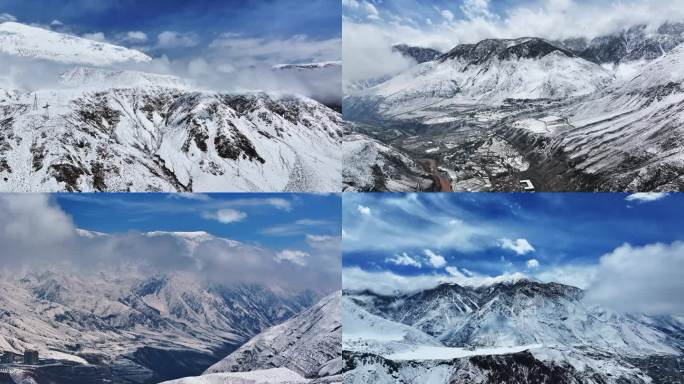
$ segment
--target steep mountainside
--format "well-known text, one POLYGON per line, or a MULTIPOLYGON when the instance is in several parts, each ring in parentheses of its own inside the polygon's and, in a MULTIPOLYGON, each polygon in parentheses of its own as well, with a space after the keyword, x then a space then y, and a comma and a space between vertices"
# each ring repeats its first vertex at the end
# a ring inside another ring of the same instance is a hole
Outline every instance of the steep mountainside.
POLYGON ((343 136, 342 152, 344 168, 342 172, 344 191, 395 191, 430 190, 433 185, 433 181, 420 165, 410 157, 400 151, 360 133, 348 133, 343 136))
POLYGON ((660 57, 684 42, 684 23, 665 23, 654 31, 650 31, 648 26, 644 25, 633 26, 611 35, 597 37, 592 39, 580 38, 565 40, 559 43, 579 56, 593 62, 601 64, 618 64, 641 60, 650 61, 660 57))
POLYGON ((668 191, 684 189, 684 164, 682 155, 684 128, 684 45, 680 45, 669 53, 645 66, 640 73, 627 82, 618 83, 598 93, 574 103, 566 104, 529 115, 513 124, 517 129, 508 131, 508 136, 520 142, 535 142, 534 153, 544 159, 562 156, 572 165, 571 172, 578 172, 601 181, 602 190, 668 191), (531 128, 540 122, 550 128, 536 132, 531 128), (533 139, 529 137, 543 137, 543 139, 533 139))
POLYGON ((447 284, 415 293, 385 296, 366 291, 360 292, 345 291, 343 347, 344 351, 345 379, 352 383, 360 383, 371 379, 378 383, 411 382, 419 378, 421 382, 526 383, 666 383, 662 379, 671 375, 681 378, 681 372, 664 367, 677 366, 684 352, 684 325, 678 318, 619 314, 585 303, 581 289, 554 283, 541 283, 524 279, 479 287, 469 287, 447 284), (654 373, 647 367, 660 359, 664 364, 660 373, 654 373))
POLYGON ((337 292, 321 300, 312 307, 283 323, 261 333, 224 359, 210 367, 204 374, 212 374, 224 372, 241 372, 277 368, 287 368, 307 378, 316 378, 337 375, 341 372, 341 337, 342 333, 340 304, 341 292, 337 292))
POLYGON ((100 91, 83 91, 76 89, 34 92, 6 91, 0 94, 0 190, 7 191, 335 191, 340 189, 340 115, 327 107, 304 97, 267 94, 223 94, 147 86, 136 88, 117 88, 100 91), (39 110, 32 108, 37 99, 39 110))
POLYGON ((363 114, 370 108, 372 112, 385 118, 400 119, 409 117, 411 112, 425 107, 435 108, 453 104, 470 104, 482 102, 496 104, 508 99, 559 99, 593 93, 613 81, 613 75, 599 66, 576 56, 568 50, 556 46, 545 40, 533 38, 512 40, 485 40, 477 44, 458 46, 435 61, 421 64, 377 86, 346 98, 344 103, 345 117, 349 111, 351 117, 363 114))
POLYGON ((0 23, 0 52, 22 57, 50 60, 68 64, 74 64, 104 66, 125 62, 147 62, 152 60, 150 57, 138 51, 105 43, 98 42, 70 35, 55 32, 40 28, 14 22, 0 23))

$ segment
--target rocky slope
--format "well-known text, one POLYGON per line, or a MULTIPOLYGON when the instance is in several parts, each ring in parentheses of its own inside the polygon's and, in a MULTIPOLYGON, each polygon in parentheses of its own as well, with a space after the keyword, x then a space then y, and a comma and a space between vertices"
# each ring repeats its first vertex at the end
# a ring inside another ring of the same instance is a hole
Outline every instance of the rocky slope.
POLYGON ((392 147, 361 133, 353 133, 349 132, 343 136, 343 142, 342 147, 344 168, 342 173, 343 181, 343 191, 351 192, 356 191, 360 192, 375 191, 391 191, 395 192, 419 190, 430 190, 433 185, 433 181, 417 161, 404 153, 392 147))
POLYGON ((342 333, 340 308, 341 292, 338 291, 324 298, 308 309, 300 313, 284 323, 268 329, 261 333, 219 362, 210 367, 203 375, 170 381, 167 384, 200 384, 219 383, 250 384, 271 383, 275 384, 334 383, 342 383, 341 337, 342 333))
POLYGON ((442 52, 431 48, 427 48, 407 45, 408 44, 397 44, 392 46, 392 50, 401 54, 406 57, 410 58, 416 61, 418 64, 434 60, 441 56, 442 52))
POLYGON ((307 378, 318 378, 340 374, 341 368, 341 313, 340 309, 341 291, 326 297, 312 307, 283 323, 261 333, 224 359, 210 367, 204 374, 227 372, 240 372, 264 369, 285 367, 307 378))
POLYGON ((0 191, 306 191, 335 191, 340 189, 340 114, 314 101, 303 97, 259 93, 247 94, 227 94, 187 91, 175 88, 156 87, 112 88, 102 91, 82 91, 78 89, 34 92, 6 91, 0 94, 0 191), (39 110, 32 109, 36 98, 39 104, 39 110), (44 105, 50 105, 48 117, 44 105))

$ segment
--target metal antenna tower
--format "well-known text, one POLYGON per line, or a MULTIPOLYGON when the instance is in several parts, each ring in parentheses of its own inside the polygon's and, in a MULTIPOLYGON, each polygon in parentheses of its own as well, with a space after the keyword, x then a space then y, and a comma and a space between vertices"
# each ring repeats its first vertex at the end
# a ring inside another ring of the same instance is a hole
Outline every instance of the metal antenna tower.
POLYGON ((34 97, 33 110, 36 111, 38 110, 38 106, 37 93, 34 93, 34 97))

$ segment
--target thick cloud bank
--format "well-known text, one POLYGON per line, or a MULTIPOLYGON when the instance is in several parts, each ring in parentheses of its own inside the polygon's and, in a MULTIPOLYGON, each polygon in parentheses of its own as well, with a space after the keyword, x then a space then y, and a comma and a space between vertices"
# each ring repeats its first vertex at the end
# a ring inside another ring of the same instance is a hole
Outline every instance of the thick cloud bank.
POLYGON ((181 272, 195 274, 198 278, 221 284, 252 283, 267 285, 275 289, 296 291, 304 289, 327 291, 339 289, 340 259, 339 237, 317 237, 309 240, 310 245, 306 258, 295 263, 277 258, 284 250, 244 244, 200 233, 181 235, 165 233, 145 233, 133 232, 114 234, 106 234, 84 231, 77 228, 72 220, 48 195, 30 194, 19 195, 3 194, 0 198, 0 243, 2 247, 0 254, 0 270, 5 273, 43 272, 47 270, 89 274, 102 271, 141 277, 161 273, 181 272))

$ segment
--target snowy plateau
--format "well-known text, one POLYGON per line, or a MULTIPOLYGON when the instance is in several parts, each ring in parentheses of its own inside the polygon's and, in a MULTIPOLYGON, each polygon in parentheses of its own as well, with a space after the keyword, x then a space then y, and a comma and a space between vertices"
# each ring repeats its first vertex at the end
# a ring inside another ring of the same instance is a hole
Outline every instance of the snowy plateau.
MULTIPOLYGON (((153 59, 138 51, 12 22, 0 23, 0 55, 29 63, 50 63, 64 69, 38 89, 17 82, 7 74, 0 76, 0 191, 11 192, 163 191, 167 192, 296 191, 339 192, 341 184, 341 117, 338 103, 322 103, 301 95, 255 91, 235 93, 217 92, 196 87, 191 80, 140 71, 153 59)), ((271 69, 274 75, 295 72, 298 78, 329 76, 341 70, 339 62, 312 65, 282 66, 271 69)))
MULTIPOLYGON (((146 384, 199 375, 208 369, 218 370, 225 364, 228 371, 282 368, 272 372, 274 377, 301 377, 301 382, 323 382, 324 377, 334 377, 341 369, 340 293, 329 296, 309 290, 287 292, 263 285, 238 283, 220 284, 186 273, 144 274, 123 267, 117 271, 72 274, 68 272, 29 272, 22 274, 2 274, 0 281, 0 351, 22 354, 25 349, 37 349, 42 360, 39 365, 1 364, 0 383, 15 384, 93 384, 97 383, 146 384), (280 353, 288 357, 287 361, 277 360, 280 353)), ((252 246, 200 232, 150 232, 142 235, 152 237, 164 237, 184 244, 190 251, 204 245, 218 245, 237 251, 252 246)), ((96 237, 109 235, 81 230, 79 236, 96 237)), ((220 383, 252 383, 237 379, 220 383)))
POLYGON ((680 316, 652 316, 617 313, 586 302, 582 289, 555 283, 542 283, 521 276, 489 285, 463 286, 452 283, 421 291, 388 295, 365 291, 345 290, 343 296, 343 356, 345 384, 374 383, 445 383, 484 384, 488 383, 591 384, 659 384, 680 382, 684 376, 680 366, 684 360, 684 319, 680 316))
POLYGON ((684 191, 684 71, 684 23, 666 23, 653 31, 645 26, 635 26, 614 34, 593 39, 574 39, 554 41, 531 37, 514 39, 491 39, 472 44, 461 44, 431 60, 420 47, 401 46, 403 53, 421 63, 392 77, 363 85, 345 86, 344 117, 349 123, 343 141, 344 158, 367 159, 367 164, 344 161, 343 190, 351 191, 523 191, 522 180, 530 180, 537 191, 684 191))

